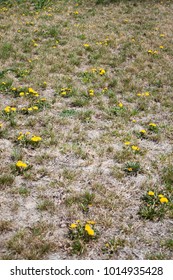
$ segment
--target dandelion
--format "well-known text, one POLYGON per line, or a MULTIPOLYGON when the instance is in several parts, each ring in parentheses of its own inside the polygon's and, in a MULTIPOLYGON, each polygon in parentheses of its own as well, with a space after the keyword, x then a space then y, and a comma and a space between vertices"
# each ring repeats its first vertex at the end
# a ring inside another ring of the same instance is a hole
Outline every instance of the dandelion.
POLYGON ((165 197, 161 197, 160 200, 161 203, 168 203, 168 199, 165 197))
POLYGON ((22 161, 19 161, 16 163, 16 167, 25 169, 29 166, 27 164, 22 161))
POLYGON ((124 142, 125 145, 130 145, 132 143, 129 141, 124 142))
POLYGON ((63 96, 64 96, 68 93, 66 91, 62 91, 61 94, 63 96))
POLYGON ((20 92, 19 95, 20 96, 24 96, 26 94, 24 92, 20 92))
POLYGON ((133 149, 131 150, 138 151, 141 149, 137 146, 133 145, 131 148, 133 149))
POLYGON ((149 96, 150 94, 148 91, 144 93, 145 96, 149 96))
POLYGON ((77 227, 77 224, 73 223, 70 225, 71 230, 72 229, 73 229, 77 227))
POLYGON ((154 196, 155 195, 153 191, 149 191, 148 194, 150 196, 154 196))
POLYGON ((77 11, 75 11, 74 14, 77 15, 80 13, 77 11))
POLYGON ((146 130, 143 129, 141 130, 140 131, 141 134, 146 134, 146 130))
POLYGON ((33 110, 32 106, 31 108, 30 106, 28 109, 29 112, 33 110))
POLYGON ((2 122, 1 124, 0 122, 0 128, 4 127, 3 126, 2 122))
POLYGON ((104 69, 100 68, 99 70, 100 72, 99 73, 101 76, 105 74, 106 72, 104 69))
POLYGON ((165 47, 161 45, 159 48, 162 49, 165 47))
POLYGON ((165 34, 160 34, 160 37, 165 37, 165 34))
POLYGON ((88 44, 83 44, 83 45, 85 48, 89 48, 91 46, 88 44))
POLYGON ((33 136, 30 140, 34 142, 39 142, 43 139, 41 137, 37 136, 33 136))
POLYGON ((123 108, 123 104, 121 102, 117 105, 121 108, 123 108))
POLYGON ((38 106, 34 106, 32 107, 34 110, 38 110, 38 106))
POLYGON ((156 127, 158 126, 154 123, 149 123, 149 126, 152 127, 156 127))
POLYGON ((128 169, 126 169, 130 172, 134 170, 130 167, 128 169))
POLYGON ((159 198, 163 198, 165 196, 161 194, 158 195, 159 198))
POLYGON ((92 89, 89 90, 89 95, 92 96, 94 96, 94 90, 92 89))
POLYGON ((88 235, 93 236, 94 236, 94 230, 89 226, 91 225, 87 224, 85 226, 85 230, 87 231, 88 235))
POLYGON ((87 221, 87 224, 91 224, 92 225, 96 224, 96 222, 92 220, 87 221))
POLYGON ((131 121, 134 123, 136 123, 136 120, 134 119, 131 121))

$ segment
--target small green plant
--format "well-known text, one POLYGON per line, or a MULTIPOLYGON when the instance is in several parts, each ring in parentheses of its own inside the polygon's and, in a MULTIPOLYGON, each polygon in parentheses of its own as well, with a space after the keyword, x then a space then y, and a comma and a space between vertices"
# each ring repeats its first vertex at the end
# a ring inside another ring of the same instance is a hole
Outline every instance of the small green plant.
POLYGON ((79 220, 75 221, 77 222, 71 224, 69 227, 68 237, 72 240, 71 249, 71 253, 74 254, 82 254, 86 249, 86 244, 90 242, 92 240, 97 239, 99 234, 97 230, 95 228, 95 222, 93 221, 88 221, 84 223, 83 223, 79 220))
POLYGON ((15 179, 13 175, 7 174, 3 173, 5 174, 0 175, 0 189, 4 188, 6 186, 11 186, 13 184, 14 180, 15 179))
POLYGON ((142 198, 141 198, 143 202, 138 212, 138 213, 142 218, 151 220, 158 219, 162 218, 164 216, 168 209, 169 200, 162 194, 158 194, 157 192, 149 191, 148 191, 146 195, 142 196, 142 198))
POLYGON ((124 247, 125 245, 125 240, 120 238, 113 238, 111 239, 107 242, 106 242, 102 248, 102 250, 103 254, 107 254, 107 255, 111 256, 120 249, 124 247))
POLYGON ((76 111, 73 109, 65 109, 67 110, 63 110, 60 114, 61 117, 71 117, 76 115, 76 111))
POLYGON ((126 164, 124 170, 127 174, 132 175, 137 175, 141 170, 140 163, 138 162, 129 162, 127 163, 126 164))
POLYGON ((37 209, 41 211, 50 211, 51 212, 55 210, 55 206, 54 202, 48 199, 44 199, 41 203, 38 204, 37 209))

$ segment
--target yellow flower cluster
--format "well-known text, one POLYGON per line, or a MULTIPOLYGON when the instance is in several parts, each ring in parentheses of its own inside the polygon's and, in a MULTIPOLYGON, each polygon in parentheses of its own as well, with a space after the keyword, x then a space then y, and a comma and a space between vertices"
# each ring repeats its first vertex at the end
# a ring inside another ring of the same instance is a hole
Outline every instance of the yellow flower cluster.
MULTIPOLYGON (((85 230, 89 236, 94 236, 95 234, 94 229, 93 231, 92 225, 95 225, 95 221, 91 220, 89 220, 84 224, 86 225, 82 226, 83 230, 85 230)), ((82 221, 78 220, 76 222, 71 224, 69 227, 69 228, 73 230, 74 229, 78 230, 78 228, 81 228, 81 222, 82 221)))
POLYGON ((158 126, 154 123, 149 123, 149 126, 154 128, 158 126))
POLYGON ((137 93, 137 96, 149 96, 150 94, 151 93, 147 91, 143 93, 137 93))
POLYGON ((73 90, 70 88, 61 88, 60 95, 65 97, 66 96, 73 90))
POLYGON ((19 160, 18 162, 17 160, 16 167, 20 168, 25 169, 29 166, 28 165, 22 161, 19 160))
POLYGON ((29 87, 31 88, 28 88, 28 93, 32 95, 33 96, 38 97, 39 96, 38 92, 36 92, 33 88, 29 87))
POLYGON ((158 54, 158 51, 156 50, 150 50, 152 49, 148 50, 148 53, 153 55, 158 54))
POLYGON ((28 112, 28 113, 33 111, 37 111, 39 109, 38 106, 32 106, 34 107, 24 108, 26 107, 21 108, 21 111, 24 113, 28 112))
POLYGON ((106 71, 105 69, 101 68, 92 68, 91 67, 90 72, 95 73, 97 73, 101 76, 105 75, 106 71))
POLYGON ((85 225, 85 231, 89 234, 87 235, 94 236, 95 232, 94 234, 94 231, 88 223, 85 225))
POLYGON ((36 142, 37 143, 41 141, 43 139, 41 137, 37 136, 32 136, 32 138, 30 139, 32 142, 36 142))
POLYGON ((94 91, 95 90, 91 89, 89 91, 89 96, 94 96, 94 91))
POLYGON ((16 108, 15 107, 7 106, 6 106, 4 110, 6 112, 4 113, 10 114, 8 113, 16 112, 16 108))
POLYGON ((32 134, 29 132, 24 133, 24 134, 21 132, 20 131, 18 138, 17 137, 18 141, 24 141, 28 143, 37 143, 41 141, 43 139, 39 136, 32 135, 31 137, 27 137, 32 134))
MULTIPOLYGON (((134 145, 132 145, 131 148, 133 151, 138 151, 136 152, 140 151, 140 148, 138 146, 134 145)), ((131 145, 131 142, 130 141, 126 141, 125 143, 124 141, 124 145, 129 146, 131 145)), ((129 171, 130 171, 130 170, 129 169, 129 171)))
MULTIPOLYGON (((168 203, 169 201, 168 200, 164 195, 160 194, 158 196, 161 204, 162 203, 168 203)), ((150 196, 155 196, 155 193, 152 191, 148 191, 147 195, 148 194, 150 196)))

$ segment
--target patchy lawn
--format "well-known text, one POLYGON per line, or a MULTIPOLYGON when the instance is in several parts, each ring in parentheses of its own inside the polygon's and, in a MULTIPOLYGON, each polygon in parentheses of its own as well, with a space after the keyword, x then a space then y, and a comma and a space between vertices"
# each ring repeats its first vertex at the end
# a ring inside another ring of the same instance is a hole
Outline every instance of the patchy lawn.
POLYGON ((172 20, 173 16, 173 1, 111 1, 79 0, 41 1, 0 1, 1 38, 0 45, 0 148, 1 156, 0 179, 0 259, 171 259, 173 254, 173 78, 172 20))

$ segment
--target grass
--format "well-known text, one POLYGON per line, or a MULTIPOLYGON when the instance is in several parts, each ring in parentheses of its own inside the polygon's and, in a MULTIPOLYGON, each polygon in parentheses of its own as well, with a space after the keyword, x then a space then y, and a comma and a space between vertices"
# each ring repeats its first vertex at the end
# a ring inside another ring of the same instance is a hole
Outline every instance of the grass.
POLYGON ((60 258, 90 259, 140 259, 171 259, 172 249, 172 239, 170 229, 170 222, 173 217, 173 168, 172 137, 173 127, 172 110, 173 106, 172 57, 172 30, 173 5, 171 1, 140 1, 117 0, 59 1, 50 0, 14 1, 0 1, 1 32, 0 53, 0 146, 1 161, 0 170, 1 211, 0 218, 1 240, 0 259, 50 259, 55 248, 60 258), (87 221, 94 221, 96 225, 91 225, 90 233, 94 230, 96 238, 90 238, 85 227, 87 221), (79 225, 70 231, 70 225, 79 220, 79 225), (40 220, 40 224, 35 223, 40 220))

